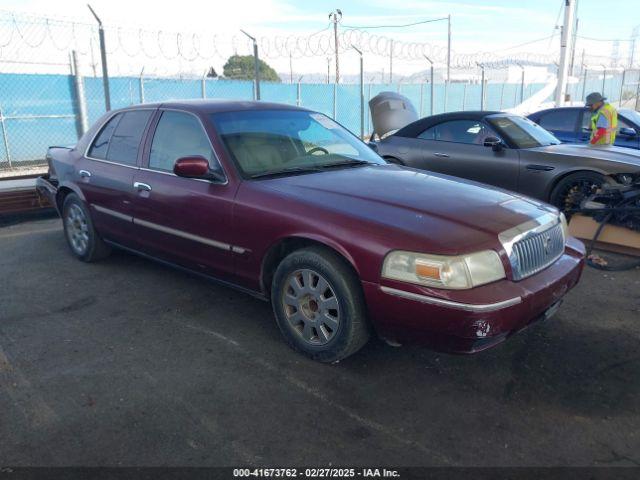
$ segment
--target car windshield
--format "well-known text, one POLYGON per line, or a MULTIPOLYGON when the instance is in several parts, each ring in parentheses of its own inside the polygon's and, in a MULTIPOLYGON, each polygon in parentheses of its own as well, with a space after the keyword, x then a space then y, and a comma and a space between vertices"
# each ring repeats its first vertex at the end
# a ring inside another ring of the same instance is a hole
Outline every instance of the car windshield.
POLYGON ((345 168, 365 165, 386 163, 369 147, 344 128, 323 114, 299 110, 248 110, 232 112, 216 113, 211 115, 212 120, 226 147, 245 176, 252 178, 321 171, 333 168, 345 168))
POLYGON ((620 110, 621 115, 622 114, 629 120, 635 124, 640 126, 640 113, 636 111, 627 109, 624 109, 620 110))
POLYGON ((504 137, 517 148, 532 148, 536 147, 561 144, 560 140, 548 131, 526 118, 518 116, 497 116, 487 118, 488 122, 495 128, 500 135, 504 137))

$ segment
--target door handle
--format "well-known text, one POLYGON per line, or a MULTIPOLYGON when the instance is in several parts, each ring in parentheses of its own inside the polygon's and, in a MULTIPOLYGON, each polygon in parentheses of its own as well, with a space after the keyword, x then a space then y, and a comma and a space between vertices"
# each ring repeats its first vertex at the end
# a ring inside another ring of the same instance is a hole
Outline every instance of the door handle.
POLYGON ((433 154, 435 155, 433 156, 444 158, 449 158, 449 155, 445 153, 437 152, 433 154))
POLYGON ((81 178, 90 178, 92 173, 86 170, 79 170, 78 173, 81 178))
POLYGON ((139 191, 145 191, 150 192, 152 189, 153 188, 149 185, 145 183, 138 182, 134 182, 133 187, 139 191))
POLYGON ((551 166, 544 165, 530 164, 525 167, 529 170, 542 171, 551 171, 555 169, 555 167, 551 166))

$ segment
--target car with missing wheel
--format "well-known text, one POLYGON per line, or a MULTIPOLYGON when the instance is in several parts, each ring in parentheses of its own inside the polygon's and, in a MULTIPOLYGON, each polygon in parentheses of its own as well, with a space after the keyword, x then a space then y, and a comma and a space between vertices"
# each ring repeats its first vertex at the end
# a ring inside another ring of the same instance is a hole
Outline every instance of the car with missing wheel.
MULTIPOLYGON (((467 111, 446 113, 423 118, 408 124, 373 145, 379 154, 391 162, 477 181, 520 193, 547 202, 565 211, 578 208, 581 202, 593 189, 604 185, 606 176, 612 175, 621 183, 629 182, 640 169, 640 151, 614 146, 592 146, 581 144, 564 144, 552 134, 529 119, 512 113, 485 111, 467 111)), ((373 119, 384 126, 393 125, 393 115, 406 115, 405 110, 384 108, 384 97, 380 103, 380 112, 373 119)))
POLYGON ((316 360, 333 363, 359 350, 374 332, 393 343, 423 343, 443 351, 472 353, 497 345, 513 334, 555 313, 565 293, 578 283, 584 263, 584 246, 568 234, 563 215, 551 206, 473 182, 389 164, 355 136, 323 114, 291 106, 259 102, 205 101, 179 101, 136 106, 106 113, 72 148, 50 148, 48 152, 49 173, 37 179, 37 191, 57 206, 72 255, 87 263, 106 257, 112 248, 124 249, 232 286, 271 302, 278 327, 289 345, 316 360))

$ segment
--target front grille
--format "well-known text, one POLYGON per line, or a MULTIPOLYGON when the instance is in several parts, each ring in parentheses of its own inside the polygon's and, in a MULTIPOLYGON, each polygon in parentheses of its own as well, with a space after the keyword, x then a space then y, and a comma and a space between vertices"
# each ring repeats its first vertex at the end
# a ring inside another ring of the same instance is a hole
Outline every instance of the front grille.
POLYGON ((548 229, 538 233, 527 235, 521 240, 514 243, 512 254, 510 257, 514 280, 520 280, 539 272, 552 264, 563 254, 565 241, 561 223, 557 224, 548 229))

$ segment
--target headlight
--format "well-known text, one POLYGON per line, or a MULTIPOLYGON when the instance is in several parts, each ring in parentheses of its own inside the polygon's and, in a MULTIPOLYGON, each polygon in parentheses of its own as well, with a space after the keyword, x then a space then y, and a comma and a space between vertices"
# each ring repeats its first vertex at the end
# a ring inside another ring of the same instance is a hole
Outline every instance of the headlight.
POLYGON ((497 252, 488 250, 466 255, 454 256, 447 256, 424 254, 402 251, 393 251, 386 256, 383 266, 382 275, 385 278, 433 287, 449 289, 468 289, 502 279, 506 277, 503 265, 497 252))
POLYGON ((570 234, 569 233, 568 225, 566 217, 561 211, 559 215, 560 216, 560 220, 562 227, 565 243, 568 238, 570 234))

